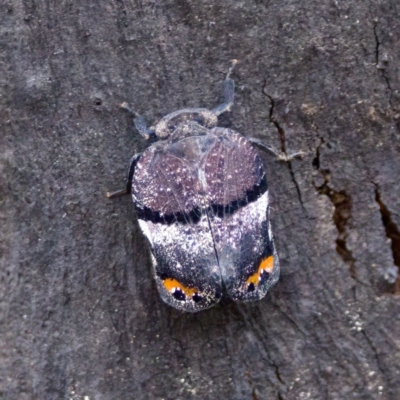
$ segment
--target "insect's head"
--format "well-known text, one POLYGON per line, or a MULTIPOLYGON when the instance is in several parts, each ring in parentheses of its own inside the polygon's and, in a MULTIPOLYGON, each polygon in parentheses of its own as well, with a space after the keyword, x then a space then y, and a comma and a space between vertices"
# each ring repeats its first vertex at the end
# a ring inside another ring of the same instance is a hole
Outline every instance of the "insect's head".
POLYGON ((195 108, 191 109, 182 109, 169 114, 162 118, 155 126, 150 128, 158 139, 165 139, 172 135, 179 128, 183 127, 183 131, 192 129, 196 125, 200 125, 201 127, 210 128, 217 125, 218 117, 216 113, 210 110, 202 108, 195 108))

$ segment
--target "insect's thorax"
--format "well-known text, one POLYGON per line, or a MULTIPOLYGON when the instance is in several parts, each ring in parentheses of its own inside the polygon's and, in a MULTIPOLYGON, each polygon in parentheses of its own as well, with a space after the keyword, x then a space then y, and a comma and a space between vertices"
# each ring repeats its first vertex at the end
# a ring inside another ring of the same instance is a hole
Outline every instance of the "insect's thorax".
POLYGON ((217 122, 217 116, 212 112, 206 109, 196 108, 198 109, 183 109, 169 114, 162 118, 154 127, 156 136, 161 139, 164 139, 172 135, 175 135, 183 130, 195 135, 197 130, 203 128, 210 128, 216 126, 217 122))

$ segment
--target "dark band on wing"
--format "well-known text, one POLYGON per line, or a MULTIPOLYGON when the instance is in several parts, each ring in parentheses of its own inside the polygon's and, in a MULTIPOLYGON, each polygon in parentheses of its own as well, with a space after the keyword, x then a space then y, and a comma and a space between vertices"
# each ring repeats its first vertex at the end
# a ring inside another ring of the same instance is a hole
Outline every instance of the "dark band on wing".
POLYGON ((137 214, 139 219, 156 223, 160 223, 169 225, 177 222, 181 224, 196 224, 200 221, 202 214, 211 213, 220 218, 234 214, 238 210, 242 207, 256 200, 267 191, 268 187, 265 175, 264 175, 260 183, 251 189, 246 191, 245 195, 240 199, 232 201, 226 205, 214 204, 204 209, 197 207, 193 208, 190 212, 180 212, 162 215, 159 211, 155 211, 147 207, 141 207, 137 204, 137 214))
POLYGON ((188 213, 180 212, 162 215, 159 211, 154 211, 148 207, 140 208, 136 206, 137 215, 139 219, 156 223, 160 223, 170 225, 176 222, 183 224, 195 224, 199 222, 202 214, 202 210, 198 207, 196 207, 189 212, 188 213))

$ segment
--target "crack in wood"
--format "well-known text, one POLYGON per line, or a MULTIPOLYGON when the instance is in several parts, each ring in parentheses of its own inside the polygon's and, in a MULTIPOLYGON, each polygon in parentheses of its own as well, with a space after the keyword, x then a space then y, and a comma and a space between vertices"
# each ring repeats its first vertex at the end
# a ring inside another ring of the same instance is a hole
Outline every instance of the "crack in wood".
POLYGON ((375 21, 373 29, 375 40, 375 62, 377 66, 379 63, 379 49, 381 42, 380 44, 379 38, 377 32, 377 21, 375 21))
POLYGON ((373 28, 375 40, 375 62, 377 70, 381 73, 381 77, 383 77, 385 81, 387 88, 389 92, 389 104, 392 111, 394 111, 393 102, 393 90, 391 86, 389 78, 386 74, 386 70, 388 66, 388 56, 384 52, 381 56, 380 51, 380 45, 383 43, 379 41, 377 30, 378 23, 376 20, 373 28))
MULTIPOLYGON (((265 81, 262 93, 269 99, 270 103, 269 116, 269 120, 276 128, 279 134, 280 141, 281 147, 280 149, 283 154, 287 156, 286 149, 286 139, 284 130, 274 116, 275 102, 273 98, 265 90, 266 83, 265 81)), ((295 178, 291 160, 288 157, 287 163, 292 180, 295 186, 300 203, 304 211, 305 211, 300 189, 299 185, 295 178)))
POLYGON ((377 349, 374 344, 369 337, 365 331, 366 330, 362 330, 361 332, 365 338, 367 342, 372 350, 377 363, 378 368, 383 375, 384 376, 385 376, 385 372, 381 365, 379 358, 379 355, 377 349))
POLYGON ((348 228, 351 223, 352 216, 351 215, 352 203, 351 196, 344 190, 336 191, 329 186, 330 175, 330 171, 326 169, 320 169, 320 148, 324 142, 321 138, 321 142, 316 150, 316 156, 312 162, 313 167, 322 173, 325 182, 319 186, 313 185, 319 194, 326 195, 334 206, 335 210, 332 219, 338 231, 338 235, 336 239, 336 251, 345 263, 349 265, 350 276, 355 280, 360 283, 357 278, 355 268, 355 259, 351 251, 347 246, 348 228))
POLYGON ((351 251, 347 248, 348 227, 351 223, 351 210, 352 206, 351 197, 345 190, 336 191, 330 187, 326 181, 324 184, 317 189, 319 193, 328 196, 335 208, 332 218, 338 231, 338 235, 336 239, 336 251, 345 263, 349 264, 349 268, 350 274, 353 279, 357 280, 355 268, 355 262, 356 260, 353 256, 351 251))
POLYGON ((394 263, 397 268, 397 276, 394 280, 394 282, 386 281, 384 292, 399 295, 400 293, 400 273, 399 275, 400 267, 400 232, 398 226, 392 221, 391 213, 387 207, 383 202, 380 195, 379 189, 377 185, 375 185, 375 200, 379 207, 381 215, 382 222, 385 229, 386 236, 391 240, 391 249, 394 263))

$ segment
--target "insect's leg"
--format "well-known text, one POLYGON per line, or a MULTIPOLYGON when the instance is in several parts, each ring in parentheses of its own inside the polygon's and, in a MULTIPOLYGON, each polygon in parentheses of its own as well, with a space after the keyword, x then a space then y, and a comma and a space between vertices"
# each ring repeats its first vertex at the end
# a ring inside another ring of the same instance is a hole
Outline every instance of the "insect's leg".
POLYGON ((262 149, 265 150, 272 152, 277 158, 280 161, 286 161, 286 162, 290 161, 295 158, 300 158, 304 156, 306 154, 302 151, 300 151, 289 155, 284 152, 280 152, 275 149, 274 147, 267 145, 260 140, 255 138, 248 138, 249 142, 258 146, 262 149))
POLYGON ((129 167, 126 179, 126 188, 118 191, 112 192, 108 192, 107 194, 107 198, 110 198, 109 199, 124 195, 129 194, 131 193, 132 181, 135 169, 136 166, 139 159, 140 159, 141 153, 138 153, 133 156, 130 161, 129 167))
POLYGON ((143 117, 139 115, 133 110, 130 107, 127 102, 123 102, 120 107, 126 110, 131 114, 134 116, 133 121, 136 128, 140 134, 142 136, 146 139, 149 139, 150 136, 154 136, 155 135, 155 131, 147 127, 147 125, 143 117))
POLYGON ((212 110, 217 116, 227 111, 229 111, 232 106, 234 102, 235 82, 229 77, 232 72, 237 62, 237 60, 232 60, 232 64, 228 71, 227 75, 224 82, 224 93, 225 99, 224 103, 223 103, 212 110))

